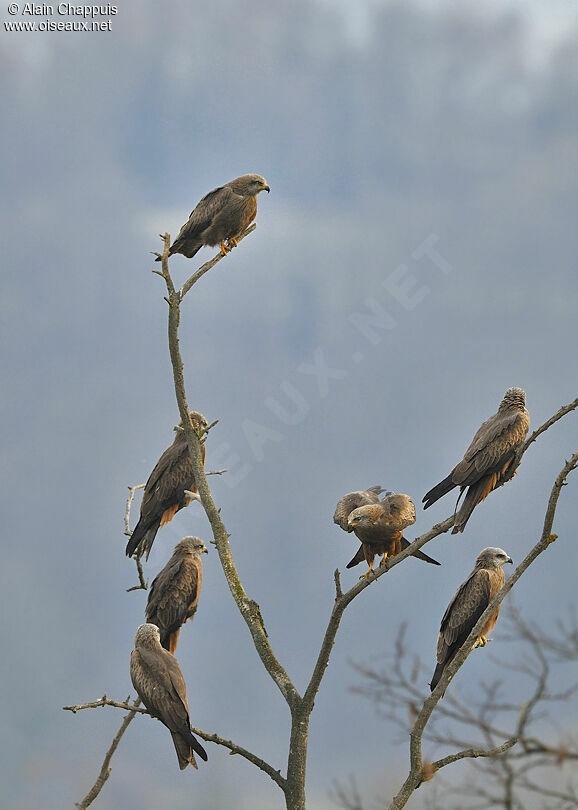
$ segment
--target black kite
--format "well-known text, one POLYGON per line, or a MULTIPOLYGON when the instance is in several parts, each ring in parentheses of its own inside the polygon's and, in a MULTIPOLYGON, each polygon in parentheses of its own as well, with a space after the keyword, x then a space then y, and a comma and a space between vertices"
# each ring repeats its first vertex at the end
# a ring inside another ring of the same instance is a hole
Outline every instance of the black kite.
MULTIPOLYGON (((430 685, 432 692, 439 681, 445 668, 452 660, 495 595, 505 583, 505 576, 502 565, 514 562, 504 550, 494 547, 489 547, 482 550, 478 556, 473 570, 459 588, 449 604, 442 619, 437 644, 436 657, 438 662, 430 685)), ((484 646, 487 642, 486 636, 496 624, 500 610, 499 606, 485 624, 474 646, 484 646)))
MULTIPOLYGON (((409 541, 403 537, 403 530, 415 522, 415 505, 408 495, 389 492, 383 499, 379 500, 380 487, 373 487, 369 490, 350 493, 342 498, 337 505, 333 520, 344 529, 343 523, 347 521, 345 531, 354 531, 361 544, 356 554, 348 564, 346 568, 352 568, 364 560, 369 564, 369 570, 363 575, 366 579, 373 569, 375 555, 381 554, 383 564, 388 556, 392 557, 409 546, 409 541), (356 502, 362 505, 355 506, 356 502)), ((412 556, 432 564, 441 564, 418 549, 412 556)))
MULTIPOLYGON (((255 218, 257 211, 257 195, 262 191, 271 191, 264 178, 256 174, 248 174, 237 178, 222 186, 216 188, 204 196, 192 211, 188 220, 182 227, 178 236, 170 247, 169 255, 179 253, 191 259, 203 245, 214 246, 220 244, 222 256, 237 245, 237 239, 255 218)), ((159 256, 155 261, 161 261, 159 256)))
MULTIPOLYGON (((140 518, 126 546, 126 555, 140 558, 145 552, 147 560, 158 529, 170 521, 179 510, 187 506, 191 501, 191 493, 197 492, 187 441, 181 424, 176 430, 176 436, 171 446, 165 450, 156 464, 146 483, 140 509, 140 518)), ((200 439, 207 427, 207 421, 202 414, 192 411, 190 415, 193 427, 200 439)), ((203 442, 202 447, 203 463, 205 458, 205 446, 203 442)))
POLYGON ((463 532, 469 518, 475 506, 485 499, 490 492, 502 484, 516 453, 523 443, 529 428, 530 420, 529 414, 525 407, 525 392, 520 388, 512 387, 507 390, 497 412, 484 422, 475 435, 463 458, 447 477, 430 490, 423 498, 424 510, 455 487, 460 486, 460 497, 467 486, 467 494, 459 511, 456 515, 452 534, 463 532))
POLYGON ((189 536, 184 538, 176 545, 172 556, 153 581, 148 596, 146 611, 146 621, 159 627, 161 645, 173 655, 175 651, 181 626, 195 615, 201 590, 203 568, 200 554, 208 552, 204 543, 199 537, 189 536))
POLYGON ((130 663, 130 674, 133 685, 145 706, 152 715, 157 718, 170 730, 181 770, 191 764, 197 769, 194 751, 206 762, 208 758, 206 751, 191 732, 186 685, 176 658, 164 649, 160 643, 159 629, 156 625, 148 623, 139 626, 135 638, 135 647, 131 654, 130 663))

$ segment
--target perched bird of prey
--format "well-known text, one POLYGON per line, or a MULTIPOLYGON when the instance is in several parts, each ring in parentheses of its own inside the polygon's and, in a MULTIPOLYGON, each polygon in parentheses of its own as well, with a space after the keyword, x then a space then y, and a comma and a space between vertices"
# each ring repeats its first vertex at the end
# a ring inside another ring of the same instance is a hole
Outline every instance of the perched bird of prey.
POLYGON ((155 624, 159 628, 161 645, 173 655, 175 651, 181 626, 189 619, 193 617, 197 609, 202 583, 202 568, 201 553, 208 553, 204 543, 199 537, 187 536, 176 545, 173 554, 167 563, 153 581, 149 592, 145 614, 147 623, 155 624))
POLYGON ((423 498, 424 510, 455 487, 460 486, 460 498, 467 486, 468 491, 459 511, 456 515, 452 534, 463 532, 469 518, 475 506, 479 503, 494 489, 502 484, 516 453, 523 443, 530 425, 530 416, 525 407, 525 392, 520 388, 512 387, 507 390, 497 412, 484 422, 475 435, 462 460, 454 468, 448 476, 429 491, 423 498))
MULTIPOLYGON (((389 492, 380 502, 379 497, 381 487, 373 487, 366 491, 360 491, 347 494, 338 502, 334 515, 334 521, 346 531, 354 531, 361 544, 357 553, 347 565, 350 569, 364 560, 368 563, 369 569, 363 576, 367 579, 373 568, 375 554, 381 554, 383 564, 388 556, 393 557, 411 544, 403 536, 403 530, 415 522, 416 516, 414 503, 408 495, 389 492)), ((436 561, 419 550, 412 555, 431 564, 440 565, 436 561)))
MULTIPOLYGON (((248 174, 237 178, 222 186, 216 188, 204 196, 192 211, 188 220, 182 227, 178 236, 170 247, 169 255, 179 253, 191 259, 202 246, 215 246, 220 243, 221 255, 225 255, 233 247, 237 245, 237 239, 255 218, 257 211, 257 195, 262 191, 270 191, 269 186, 264 178, 256 174, 248 174)), ((155 261, 161 261, 159 256, 155 261)))
MULTIPOLYGON (((126 546, 126 556, 135 554, 138 559, 145 553, 147 560, 158 529, 170 521, 178 511, 191 502, 191 493, 197 492, 189 450, 185 434, 181 422, 171 446, 165 450, 156 464, 146 483, 140 509, 140 518, 126 546)), ((201 440, 208 424, 204 416, 193 410, 190 414, 194 430, 201 440)), ((203 442, 202 447, 203 464, 205 457, 205 446, 203 442)))
POLYGON ((194 753, 198 754, 206 762, 208 758, 206 751, 191 732, 186 685, 176 658, 164 649, 160 642, 159 629, 155 624, 146 623, 138 628, 135 638, 135 647, 131 654, 130 663, 130 674, 133 685, 145 706, 152 715, 157 718, 170 730, 181 770, 191 764, 197 769, 194 753))
MULTIPOLYGON (((348 519, 351 512, 358 507, 367 505, 379 503, 380 500, 379 495, 384 491, 381 486, 375 485, 364 491, 355 491, 347 494, 341 498, 336 507, 333 518, 334 522, 347 532, 353 532, 353 527, 348 524, 348 519)), ((386 495, 392 494, 388 491, 386 495)))
MULTIPOLYGON (((457 591, 448 606, 442 618, 436 651, 437 665, 430 685, 432 692, 440 679, 445 668, 452 660, 495 595, 505 583, 503 564, 514 562, 504 550, 494 547, 489 547, 482 550, 478 556, 473 570, 457 591)), ((486 636, 495 626, 499 613, 499 606, 485 624, 474 646, 485 646, 487 642, 486 636)))

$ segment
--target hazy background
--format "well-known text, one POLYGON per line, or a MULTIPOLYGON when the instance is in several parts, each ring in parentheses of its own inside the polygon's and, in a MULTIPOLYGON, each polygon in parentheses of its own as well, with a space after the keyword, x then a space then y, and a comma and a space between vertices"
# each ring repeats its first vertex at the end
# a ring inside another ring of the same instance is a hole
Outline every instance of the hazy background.
MULTIPOLYGON (((259 602, 273 647, 301 692, 309 678, 334 598, 333 571, 338 566, 348 587, 362 571, 343 571, 357 544, 331 522, 335 502, 346 491, 378 483, 420 498, 457 463, 478 425, 494 411, 508 385, 524 386, 534 428, 576 395, 577 19, 573 3, 455 4, 317 1, 156 3, 122 1, 108 33, 2 33, 3 143, 2 425, 2 693, 1 806, 14 810, 71 808, 91 787, 122 714, 113 708, 66 714, 61 706, 108 696, 123 700, 132 690, 127 666, 135 630, 143 619, 145 593, 125 593, 135 582, 135 566, 124 557, 123 518, 128 485, 145 481, 178 421, 166 343, 166 303, 148 251, 160 249, 159 232, 177 231, 204 192, 242 173, 264 174, 272 192, 259 198, 258 230, 200 282, 183 304, 181 339, 190 404, 218 422, 207 443, 207 468, 229 466, 229 476, 210 479, 246 590, 259 602), (385 328, 361 331, 354 315, 379 308, 385 328), (333 369, 328 381, 306 372, 316 361, 333 369), (417 258, 427 239, 444 259, 417 258)), ((350 661, 373 662, 392 652, 397 625, 406 618, 411 645, 433 669, 436 634, 444 607, 484 545, 501 545, 518 562, 538 537, 550 488, 565 459, 575 450, 576 413, 540 438, 525 457, 517 478, 476 510, 464 535, 439 537, 426 548, 444 567, 408 561, 363 593, 345 615, 311 722, 308 773, 308 805, 319 810, 335 807, 329 794, 334 780, 355 774, 366 796, 390 796, 407 772, 407 742, 350 689, 358 680, 350 661)), ((189 686, 192 723, 232 739, 285 770, 289 727, 287 707, 261 666, 210 546, 198 616, 182 633, 177 655, 189 686)), ((112 761, 112 775, 93 807, 107 810, 146 808, 266 810, 284 807, 283 796, 262 773, 211 744, 208 764, 180 774, 167 729, 145 718, 135 718, 112 761)), ((555 527, 560 539, 520 582, 515 599, 529 617, 550 621, 576 599, 576 478, 561 496, 555 527)), ((208 523, 195 503, 159 533, 145 573, 153 578, 183 534, 209 535, 208 523)), ((515 655, 498 637, 494 646, 472 657, 451 686, 465 691, 496 675, 495 657, 515 655)), ((411 538, 452 512, 450 496, 419 517, 411 538)), ((193 262, 176 256, 171 266, 178 284, 213 253, 205 248, 193 262)), ((576 727, 575 702, 547 731, 576 727)), ((448 778, 463 779, 469 766, 460 762, 448 778)), ((524 684, 518 677, 512 694, 524 700, 524 684)), ((411 801, 427 807, 427 786, 411 801)))

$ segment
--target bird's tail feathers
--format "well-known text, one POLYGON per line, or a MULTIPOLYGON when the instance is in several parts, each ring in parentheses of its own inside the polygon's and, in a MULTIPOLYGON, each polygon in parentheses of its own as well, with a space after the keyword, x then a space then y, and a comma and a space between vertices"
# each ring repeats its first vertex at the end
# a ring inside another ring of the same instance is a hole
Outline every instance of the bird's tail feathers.
POLYGON ((180 769, 183 770, 190 764, 196 769, 198 769, 190 741, 181 733, 171 731, 171 734, 178 759, 180 769))
POLYGON ((482 479, 469 487, 465 498, 455 518, 454 526, 451 534, 462 533, 474 509, 492 490, 497 484, 498 478, 496 474, 483 477, 482 479))
POLYGON ((457 485, 452 480, 452 473, 440 482, 424 495, 422 501, 424 504, 424 509, 426 509, 457 485))
POLYGON ((203 747, 191 732, 175 732, 171 731, 171 734, 181 770, 185 769, 189 763, 196 769, 198 768, 193 751, 199 755, 204 761, 208 761, 208 755, 203 747))
POLYGON ((430 688, 432 692, 437 685, 443 673, 444 667, 446 665, 438 663, 434 672, 432 679, 430 683, 430 688))
POLYGON ((163 639, 161 639, 162 646, 174 655, 175 651, 177 647, 180 630, 180 627, 174 631, 169 634, 163 639))
MULTIPOLYGON (((430 557, 426 554, 420 550, 416 551, 411 555, 430 564, 438 565, 442 564, 430 557)), ((402 537, 401 542, 401 549, 404 550, 411 544, 405 537, 402 537)))
POLYGON ((160 520, 156 520, 152 525, 141 527, 139 520, 126 546, 126 555, 130 557, 134 555, 140 559, 144 555, 147 560, 159 527, 160 520))
POLYGON ((346 566, 347 569, 354 567, 360 563, 364 560, 364 554, 362 545, 361 545, 353 558, 352 558, 346 566))
POLYGON ((182 241, 177 238, 169 250, 169 256, 179 253, 188 258, 193 258, 201 248, 203 246, 202 242, 191 245, 190 242, 187 248, 187 240, 185 236, 182 241))
POLYGON ((204 761, 208 761, 208 756, 204 748, 195 737, 191 732, 191 746, 194 750, 204 761))
MULTIPOLYGON (((169 257, 173 255, 176 252, 174 248, 174 243, 173 246, 170 247, 169 252, 169 257)), ((158 256, 155 258, 155 262, 159 262, 162 260, 162 256, 158 256)))

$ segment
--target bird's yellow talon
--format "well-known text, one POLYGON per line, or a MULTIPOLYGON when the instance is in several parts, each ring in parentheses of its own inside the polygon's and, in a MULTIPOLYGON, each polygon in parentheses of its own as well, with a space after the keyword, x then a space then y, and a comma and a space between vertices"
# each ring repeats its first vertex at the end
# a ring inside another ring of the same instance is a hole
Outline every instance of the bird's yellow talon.
POLYGON ((550 534, 546 539, 546 543, 549 544, 550 544, 556 540, 558 536, 556 535, 558 534, 550 534))

